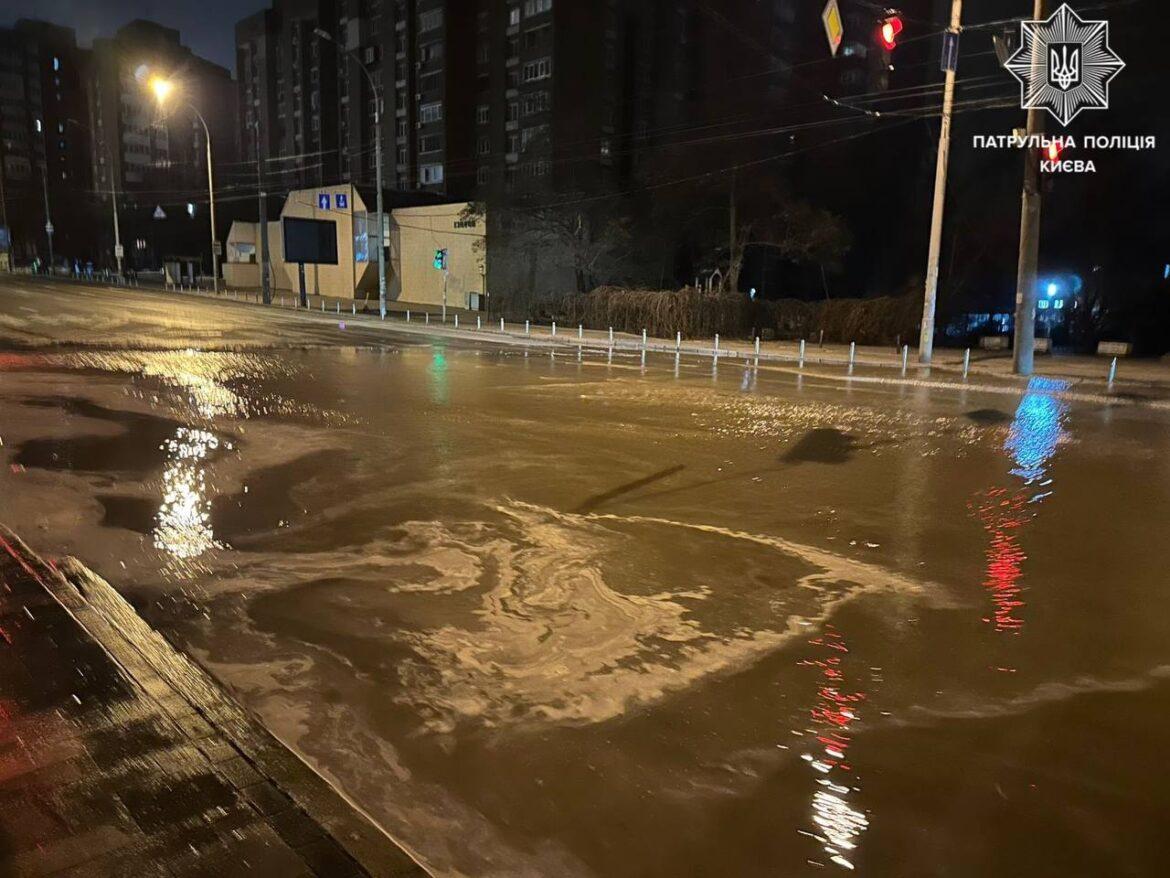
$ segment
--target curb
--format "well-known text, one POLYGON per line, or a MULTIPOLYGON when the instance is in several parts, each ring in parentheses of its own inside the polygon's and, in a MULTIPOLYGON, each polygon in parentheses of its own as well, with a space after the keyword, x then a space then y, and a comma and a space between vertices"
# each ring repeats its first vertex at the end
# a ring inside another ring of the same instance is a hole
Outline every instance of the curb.
MULTIPOLYGON (((184 727, 209 736, 216 736, 226 743, 225 763, 233 763, 233 774, 243 778, 237 787, 263 785, 292 802, 291 818, 281 818, 301 838, 308 838, 317 827, 366 875, 376 878, 426 878, 429 873, 365 814, 245 711, 212 677, 147 624, 111 585, 73 557, 54 565, 45 561, 1 523, 0 535, 16 562, 61 605, 132 681, 184 727)), ((332 876, 336 861, 324 871, 316 870, 317 875, 332 876)))

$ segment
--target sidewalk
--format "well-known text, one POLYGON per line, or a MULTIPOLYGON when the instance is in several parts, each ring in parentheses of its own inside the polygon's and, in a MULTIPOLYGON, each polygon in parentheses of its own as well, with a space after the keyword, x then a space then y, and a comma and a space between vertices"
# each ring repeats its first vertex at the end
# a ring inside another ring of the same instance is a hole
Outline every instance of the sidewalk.
POLYGON ((0 525, 0 874, 7 876, 282 876, 424 876, 425 872, 237 706, 213 681, 145 624, 113 588, 72 559, 57 570, 48 566, 0 525))
MULTIPOLYGON (((440 331, 482 332, 485 338, 567 346, 612 347, 625 350, 641 350, 644 344, 641 334, 559 325, 504 322, 483 313, 450 308, 444 325, 438 307, 391 302, 388 306, 388 320, 406 320, 440 331)), ((1065 380, 1073 384, 1085 382, 1104 385, 1108 381, 1111 358, 1102 356, 1036 353, 1035 376, 1065 380)), ((741 358, 754 358, 758 353, 754 341, 730 339, 661 338, 647 335, 644 345, 649 352, 741 358)), ((1121 359, 1114 382, 1119 385, 1136 385, 1170 396, 1170 359, 1121 359)), ((986 376, 1008 381, 1024 381, 1013 374, 1011 352, 970 350, 969 374, 986 376)), ((353 301, 310 297, 310 311, 339 314, 378 320, 377 300, 353 301)), ((804 364, 847 367, 850 360, 850 345, 810 341, 804 346, 804 364)), ((857 346, 852 355, 857 368, 902 369, 902 352, 889 347, 857 346)), ((761 360, 798 363, 801 355, 800 341, 760 341, 758 351, 761 360)), ((932 369, 936 372, 962 374, 965 355, 964 349, 935 348, 932 369)), ((259 303, 259 293, 236 291, 220 294, 220 298, 259 303)), ((273 306, 294 309, 293 297, 275 295, 273 306)), ((911 347, 908 353, 908 372, 915 375, 918 368, 916 349, 911 347)))
MULTIPOLYGON (((444 323, 440 307, 389 301, 386 321, 380 320, 377 299, 355 300, 311 296, 309 309, 297 308, 293 293, 274 291, 272 306, 286 313, 354 321, 354 326, 380 324, 451 337, 477 338, 487 342, 562 348, 612 349, 619 351, 756 360, 755 342, 738 339, 659 338, 615 331, 510 322, 501 324, 499 317, 449 307, 444 323)), ((1170 400, 1170 359, 1119 359, 1113 386, 1108 384, 1111 358, 1105 356, 1036 354, 1034 376, 1062 380, 1098 394, 1110 393, 1119 398, 1170 400)), ((1004 389, 1025 387, 1027 380, 1012 374, 1011 352, 970 350, 969 380, 984 379, 1004 389)), ((948 382, 963 378, 964 349, 936 348, 929 372, 918 365, 914 348, 908 351, 906 378, 918 382, 948 382)), ((891 347, 858 346, 853 353, 853 365, 859 370, 881 370, 893 382, 900 378, 903 354, 891 347)), ((818 344, 813 339, 805 344, 803 366, 847 369, 851 360, 849 344, 818 344)), ((761 363, 784 367, 801 363, 799 341, 760 341, 758 357, 761 363)), ((142 286, 140 290, 257 306, 261 305, 259 291, 233 290, 216 294, 206 290, 167 290, 142 286)), ((133 292, 140 288, 110 287, 116 291, 133 292)))

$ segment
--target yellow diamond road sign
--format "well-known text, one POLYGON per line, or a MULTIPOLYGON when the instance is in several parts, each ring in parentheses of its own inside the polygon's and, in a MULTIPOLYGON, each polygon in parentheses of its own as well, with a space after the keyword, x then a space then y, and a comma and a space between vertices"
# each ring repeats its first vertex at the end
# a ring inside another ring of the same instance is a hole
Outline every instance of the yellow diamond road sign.
POLYGON ((828 0, 822 13, 822 18, 831 53, 835 57, 843 39, 843 25, 838 0, 828 0))

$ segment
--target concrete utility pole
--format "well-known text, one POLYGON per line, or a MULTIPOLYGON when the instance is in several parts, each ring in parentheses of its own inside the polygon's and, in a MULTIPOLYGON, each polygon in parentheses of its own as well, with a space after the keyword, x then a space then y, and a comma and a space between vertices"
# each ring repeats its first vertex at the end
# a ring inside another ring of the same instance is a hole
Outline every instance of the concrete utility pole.
MULTIPOLYGON (((268 267, 269 260, 268 247, 266 192, 264 190, 261 151, 261 132, 259 115, 255 122, 256 166, 258 194, 258 236, 259 254, 258 254, 262 293, 262 300, 264 304, 271 304, 272 300, 268 267)), ((302 306, 307 306, 307 302, 302 294, 302 306)))
POLYGON ((121 243, 117 199, 116 184, 114 174, 113 161, 109 161, 110 185, 111 201, 113 216, 113 223, 115 243, 115 255, 118 278, 122 278, 123 264, 123 248, 121 243))
POLYGON ((736 258, 737 238, 737 223, 736 182, 736 174, 734 168, 731 172, 729 190, 729 260, 728 287, 730 291, 735 292, 731 287, 732 280, 735 273, 734 264, 736 258))
POLYGON ((53 235, 54 233, 54 228, 52 224, 50 212, 49 195, 47 181, 47 169, 42 166, 42 177, 45 212, 45 229, 48 241, 49 269, 50 277, 53 273, 54 269, 53 235))
MULTIPOLYGON (((942 117, 937 160, 932 221, 919 348, 919 362, 925 364, 930 364, 932 360, 940 258, 949 160, 949 154, 957 62, 957 50, 954 63, 949 65, 945 76, 942 117)), ((961 27, 962 0, 952 0, 951 17, 946 39, 957 40, 961 27)))
MULTIPOLYGON (((1025 150, 1025 167, 1022 197, 1020 241, 1014 326, 1013 369, 1015 374, 1026 376, 1033 374, 1034 361, 1036 296, 1042 198, 1039 169, 1040 156, 1037 150, 1029 146, 1025 150)), ((1030 144, 1045 132, 1045 109, 1030 109, 1028 113, 1026 135, 1030 144)), ((1040 40, 1034 40, 1033 45, 1032 71, 1043 70, 1044 60, 1039 54, 1044 50, 1040 40)), ((1046 0, 1035 0, 1033 20, 1040 21, 1046 17, 1046 0)))
POLYGON ((381 121, 383 107, 382 90, 368 67, 361 59, 355 50, 345 48, 338 43, 331 34, 320 28, 314 28, 314 35, 335 44, 340 51, 353 58, 366 76, 375 99, 374 112, 375 145, 376 225, 375 229, 378 263, 379 304, 380 316, 384 318, 387 312, 387 291, 383 226, 383 195, 381 121))

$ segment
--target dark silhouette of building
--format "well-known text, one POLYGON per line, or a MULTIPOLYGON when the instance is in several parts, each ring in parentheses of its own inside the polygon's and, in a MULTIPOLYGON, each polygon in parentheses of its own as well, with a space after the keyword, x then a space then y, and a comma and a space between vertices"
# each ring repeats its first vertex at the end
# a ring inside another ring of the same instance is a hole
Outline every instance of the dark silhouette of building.
POLYGON ((21 19, 11 28, 0 29, 0 224, 11 227, 12 256, 17 263, 28 263, 34 258, 47 259, 48 243, 46 230, 45 195, 47 189, 56 255, 64 257, 83 255, 85 223, 75 201, 90 187, 88 134, 83 122, 87 117, 84 84, 87 73, 88 53, 78 48, 73 30, 39 21, 21 19))

